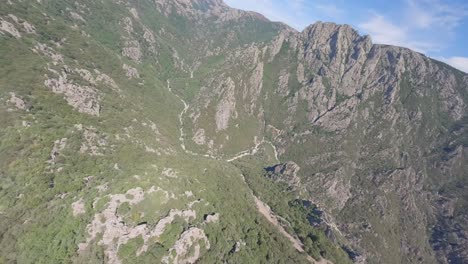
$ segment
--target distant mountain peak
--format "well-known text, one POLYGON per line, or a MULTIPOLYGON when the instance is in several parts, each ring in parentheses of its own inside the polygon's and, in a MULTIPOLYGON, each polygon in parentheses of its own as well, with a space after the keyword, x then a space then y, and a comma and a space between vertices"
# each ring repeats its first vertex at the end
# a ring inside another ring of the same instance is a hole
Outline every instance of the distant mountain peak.
POLYGON ((211 16, 217 17, 223 21, 236 20, 240 18, 244 18, 248 17, 265 21, 269 21, 266 17, 259 13, 232 8, 230 7, 221 0, 154 0, 159 6, 162 13, 166 15, 169 15, 174 12, 180 15, 195 18, 203 18, 211 16))
POLYGON ((370 36, 361 36, 358 31, 349 25, 345 24, 338 24, 331 22, 325 22, 319 21, 313 24, 312 24, 304 29, 301 33, 311 39, 329 38, 336 34, 339 34, 349 39, 355 40, 362 39, 369 39, 366 41, 370 41, 370 36))

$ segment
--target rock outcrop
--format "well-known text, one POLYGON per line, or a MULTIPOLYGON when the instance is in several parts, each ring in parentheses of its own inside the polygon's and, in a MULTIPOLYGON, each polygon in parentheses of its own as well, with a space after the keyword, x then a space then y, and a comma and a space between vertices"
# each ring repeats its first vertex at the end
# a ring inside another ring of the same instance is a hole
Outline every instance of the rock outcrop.
POLYGON ((23 99, 22 100, 19 96, 18 98, 15 93, 11 92, 10 95, 9 103, 13 104, 17 109, 22 110, 26 110, 27 108, 26 104, 23 99))
POLYGON ((83 86, 73 83, 68 77, 67 73, 63 72, 56 78, 47 79, 44 83, 47 87, 51 89, 54 93, 58 94, 63 95, 68 104, 80 112, 95 116, 99 116, 101 108, 99 101, 100 100, 96 90, 89 86, 83 86))
POLYGON ((300 179, 297 174, 300 169, 300 167, 295 163, 291 161, 284 163, 265 168, 266 172, 266 176, 275 181, 287 183, 290 187, 295 189, 299 187, 300 187, 300 179))
POLYGON ((183 233, 180 237, 180 239, 176 241, 175 245, 169 250, 170 254, 169 256, 163 258, 162 263, 183 263, 192 264, 197 262, 201 255, 201 250, 210 250, 210 243, 203 230, 195 227, 192 227, 183 233), (175 253, 175 256, 172 254, 175 253))

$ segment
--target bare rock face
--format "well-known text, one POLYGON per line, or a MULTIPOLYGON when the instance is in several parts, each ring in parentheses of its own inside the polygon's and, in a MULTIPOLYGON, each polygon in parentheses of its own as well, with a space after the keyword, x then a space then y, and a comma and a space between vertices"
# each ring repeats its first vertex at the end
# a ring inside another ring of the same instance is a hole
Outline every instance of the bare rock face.
POLYGON ((63 95, 68 104, 80 112, 95 116, 99 116, 101 108, 100 105, 100 97, 96 89, 92 86, 76 84, 73 80, 69 79, 68 74, 75 73, 81 76, 81 78, 91 85, 96 85, 99 81, 116 89, 116 84, 107 76, 98 72, 100 75, 95 79, 92 73, 85 69, 77 69, 73 70, 64 63, 63 55, 57 52, 53 48, 41 43, 37 43, 33 49, 32 47, 33 52, 49 58, 52 62, 54 66, 62 66, 63 68, 61 72, 48 67, 49 72, 54 76, 52 77, 45 76, 48 78, 44 81, 45 86, 49 88, 53 92, 57 94, 63 95))
POLYGON ((215 214, 206 215, 205 218, 205 222, 203 222, 207 224, 212 223, 217 223, 219 221, 219 217, 220 217, 218 213, 213 213, 215 214))
POLYGON ((21 35, 17 28, 11 23, 7 21, 2 18, 0 18, 0 34, 4 34, 7 33, 18 39, 21 38, 21 35))
POLYGON ((183 233, 180 238, 170 250, 170 256, 164 257, 162 262, 167 264, 172 263, 184 263, 191 264, 196 263, 201 256, 202 249, 206 250, 210 249, 210 243, 203 230, 195 227, 192 227, 183 233), (171 253, 174 252, 175 256, 171 253))
POLYGON ((9 102, 14 105, 17 109, 24 110, 26 110, 26 105, 22 98, 17 97, 15 93, 11 92, 9 102))
POLYGON ((144 33, 143 37, 147 43, 148 42, 150 45, 154 45, 156 42, 156 40, 154 34, 150 29, 145 26, 143 29, 144 29, 144 33))
POLYGON ((126 76, 130 79, 136 78, 140 78, 140 77, 139 73, 137 69, 126 64, 123 64, 122 68, 126 71, 125 72, 126 76))
POLYGON ((95 116, 99 116, 101 108, 99 102, 100 99, 96 91, 92 87, 88 86, 82 86, 74 83, 70 80, 65 72, 61 72, 63 73, 57 78, 53 78, 45 80, 44 84, 49 88, 55 93, 58 94, 63 95, 68 104, 80 112, 95 116))
POLYGON ((75 12, 70 12, 70 17, 74 20, 85 23, 86 21, 81 15, 75 12))
POLYGON ((294 162, 290 161, 288 162, 269 167, 266 168, 267 176, 273 180, 287 183, 291 188, 295 189, 299 187, 300 185, 300 179, 297 175, 297 174, 300 169, 300 167, 294 162))
POLYGON ((216 119, 216 130, 219 131, 227 129, 229 125, 229 121, 231 117, 235 110, 236 105, 235 92, 235 84, 232 79, 228 77, 226 81, 220 85, 223 90, 222 98, 220 102, 217 107, 215 121, 216 119))
MULTIPOLYGON (((441 264, 442 263, 465 263, 468 259, 468 253, 466 250, 468 247, 468 231, 458 224, 453 220, 455 216, 456 201, 454 200, 443 197, 439 197, 436 201, 436 208, 441 211, 442 216, 438 218, 437 224, 433 228, 430 242, 436 250, 436 254, 441 264)), ((461 217, 463 222, 468 220, 466 216, 461 217)))
POLYGON ((131 35, 134 31, 132 19, 129 17, 125 17, 127 18, 122 19, 121 24, 123 27, 125 31, 128 35, 131 35))
POLYGON ((34 26, 27 21, 20 18, 12 14, 8 14, 7 20, 8 19, 13 22, 14 22, 14 24, 7 21, 1 18, 0 19, 0 34, 3 34, 3 32, 6 32, 12 35, 16 38, 20 38, 21 37, 21 33, 30 34, 35 34, 36 30, 34 26))
POLYGON ((36 31, 35 27, 28 22, 26 21, 25 20, 22 24, 26 33, 33 34, 37 33, 36 32, 36 31))
POLYGON ((142 52, 140 47, 140 43, 139 42, 135 40, 130 40, 132 41, 127 41, 125 44, 125 46, 122 51, 122 55, 129 58, 130 59, 137 63, 141 63, 142 56, 142 52))
POLYGON ((280 74, 279 78, 278 83, 277 93, 283 96, 285 96, 289 94, 289 84, 290 74, 284 71, 280 74))
POLYGON ((64 63, 63 56, 50 47, 45 44, 39 43, 37 43, 35 47, 32 50, 36 53, 38 53, 48 57, 51 59, 52 59, 53 64, 56 65, 62 64, 64 63))
POLYGON ((198 129, 194 136, 193 136, 192 140, 198 145, 204 145, 206 143, 205 130, 203 129, 198 129))
POLYGON ((98 70, 96 69, 94 70, 94 74, 89 71, 85 69, 75 69, 74 72, 78 73, 84 80, 95 86, 99 84, 103 84, 115 90, 118 90, 119 88, 115 81, 109 76, 106 74, 102 73, 98 70), (97 76, 96 77, 93 75, 97 74, 97 76))
POLYGON ((343 77, 346 80, 331 80, 331 86, 336 87, 341 87, 346 90, 341 91, 348 96, 353 95, 358 87, 352 81, 352 76, 355 76, 357 71, 367 58, 367 53, 372 49, 372 43, 369 36, 362 37, 353 29, 349 26, 345 25, 344 26, 331 23, 322 23, 318 22, 305 29, 301 34, 302 45, 299 46, 299 58, 304 57, 304 65, 315 73, 325 75, 335 74, 343 77))
POLYGON ((363 67, 369 60, 368 54, 372 48, 370 37, 361 37, 352 27, 338 25, 331 23, 324 23, 318 22, 305 29, 298 37, 298 59, 300 63, 297 69, 297 78, 303 85, 299 92, 299 99, 308 102, 308 120, 330 131, 339 131, 348 127, 351 120, 350 116, 358 102, 347 100, 356 96, 362 89, 366 80, 361 74, 363 67), (341 102, 345 103, 342 107, 341 102))
POLYGON ((234 245, 232 250, 231 251, 231 252, 236 253, 240 252, 243 246, 244 248, 246 245, 246 243, 245 242, 241 240, 242 241, 236 241, 235 245, 234 245))
POLYGON ((116 91, 119 91, 119 87, 115 81, 111 77, 104 73, 102 73, 98 70, 95 69, 94 72, 97 74, 96 81, 97 82, 105 85, 116 91))
POLYGON ((74 217, 84 214, 86 212, 85 207, 84 201, 81 197, 80 199, 76 201, 73 203, 72 204, 73 216, 76 216, 74 217))
POLYGON ((20 18, 12 14, 8 14, 8 17, 14 21, 17 26, 20 26, 21 29, 20 30, 25 33, 28 34, 35 34, 36 32, 36 28, 27 21, 20 18))
POLYGON ((255 109, 257 105, 257 101, 262 90, 263 84, 263 80, 264 64, 262 63, 258 63, 258 64, 253 71, 248 84, 245 95, 244 94, 245 99, 249 98, 250 106, 251 107, 247 109, 248 114, 253 114, 255 109))
MULTIPOLYGON (((109 201, 106 208, 101 212, 96 214, 91 223, 86 227, 88 235, 86 242, 79 244, 78 254, 82 254, 87 249, 91 242, 99 238, 98 244, 104 246, 109 263, 123 263, 118 255, 119 246, 127 244, 131 239, 142 237, 144 241, 143 245, 136 252, 137 256, 147 251, 149 245, 153 238, 159 238, 176 217, 180 217, 188 222, 196 218, 196 212, 192 210, 179 210, 175 209, 171 210, 167 216, 160 219, 155 226, 150 226, 145 223, 136 225, 132 225, 125 222, 124 217, 118 211, 119 207, 125 204, 132 206, 137 204, 143 201, 147 195, 158 192, 168 193, 161 189, 154 186, 145 192, 142 188, 136 188, 128 190, 125 194, 117 194, 109 195, 109 201), (102 234, 102 236, 97 235, 102 234)), ((174 245, 173 249, 177 254, 175 259, 183 259, 196 261, 199 258, 200 250, 199 244, 195 245, 196 252, 199 252, 194 256, 186 256, 193 243, 198 240, 204 240, 206 246, 209 250, 209 242, 202 229, 189 230, 182 234, 180 240, 174 245)), ((74 207, 79 207, 79 203, 75 203, 74 207)))

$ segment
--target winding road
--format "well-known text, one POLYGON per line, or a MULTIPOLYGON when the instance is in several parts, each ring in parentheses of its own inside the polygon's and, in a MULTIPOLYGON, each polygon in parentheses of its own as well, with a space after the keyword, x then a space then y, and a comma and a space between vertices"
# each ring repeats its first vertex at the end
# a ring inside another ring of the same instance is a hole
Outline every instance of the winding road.
MULTIPOLYGON (((180 134, 179 139, 181 148, 183 149, 185 153, 194 156, 199 156, 213 159, 217 160, 221 160, 220 158, 209 154, 203 154, 197 153, 187 149, 185 142, 185 133, 183 129, 184 125, 183 117, 187 112, 190 106, 185 100, 175 93, 173 92, 170 84, 170 80, 167 80, 167 88, 169 92, 181 101, 184 107, 179 116, 180 134)), ((253 148, 246 150, 240 152, 233 157, 225 160, 228 162, 232 162, 241 158, 248 156, 252 156, 256 154, 259 150, 262 144, 269 144, 273 148, 275 160, 279 163, 278 153, 276 147, 272 142, 267 140, 264 138, 260 141, 255 143, 255 145, 253 148)))

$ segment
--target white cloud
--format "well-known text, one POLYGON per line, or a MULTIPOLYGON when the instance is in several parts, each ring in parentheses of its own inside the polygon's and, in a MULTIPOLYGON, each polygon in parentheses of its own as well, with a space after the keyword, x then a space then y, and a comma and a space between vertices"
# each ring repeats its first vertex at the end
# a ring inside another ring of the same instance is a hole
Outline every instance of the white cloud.
POLYGON ((468 57, 453 57, 449 58, 438 58, 442 61, 460 70, 466 72, 464 73, 468 73, 468 57))
POLYGON ((424 29, 428 29, 431 27, 443 28, 450 31, 457 27, 468 14, 468 10, 466 5, 458 5, 454 3, 447 4, 438 0, 407 0, 407 10, 408 22, 410 22, 412 26, 424 29))
POLYGON ((448 43, 454 40, 457 28, 468 15, 468 10, 466 4, 457 4, 454 2, 447 3, 440 0, 406 0, 405 4, 400 8, 402 14, 397 14, 393 13, 392 16, 385 16, 380 13, 373 12, 371 18, 358 24, 358 28, 371 35, 375 43, 386 44, 406 47, 423 53, 430 54, 439 53, 447 47, 448 43))
POLYGON ((383 44, 393 45, 398 46, 407 47, 416 51, 421 52, 425 52, 428 50, 432 50, 437 48, 429 43, 424 42, 411 39, 411 35, 409 29, 404 27, 399 26, 394 24, 381 15, 375 14, 368 20, 358 25, 359 28, 368 34, 372 37, 374 43, 383 44))
POLYGON ((298 11, 302 11, 304 9, 305 5, 305 0, 290 0, 289 3, 291 4, 292 8, 298 11))
POLYGON ((378 43, 383 43, 387 44, 400 45, 405 41, 407 35, 407 31, 403 28, 397 26, 391 23, 390 21, 386 20, 384 16, 380 15, 374 15, 371 19, 363 23, 359 24, 360 29, 361 28, 372 36, 374 41, 378 43))
POLYGON ((318 4, 313 7, 317 10, 322 14, 327 17, 336 20, 340 19, 346 12, 342 9, 337 6, 338 5, 328 4, 318 4))

